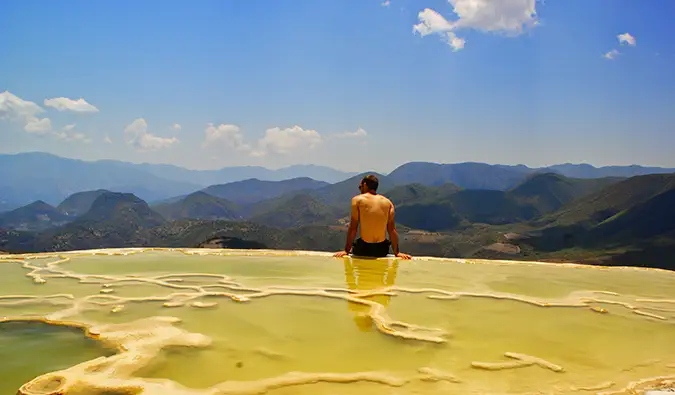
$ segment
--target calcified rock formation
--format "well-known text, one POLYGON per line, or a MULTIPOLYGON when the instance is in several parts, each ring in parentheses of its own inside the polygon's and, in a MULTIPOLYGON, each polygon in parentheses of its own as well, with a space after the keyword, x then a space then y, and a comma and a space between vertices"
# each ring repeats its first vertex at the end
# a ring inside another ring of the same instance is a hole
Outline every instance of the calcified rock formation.
MULTIPOLYGON (((542 308, 586 309, 592 313, 611 314, 603 305, 617 306, 647 320, 673 321, 675 299, 636 299, 605 291, 575 291, 562 298, 540 298, 501 292, 454 292, 436 288, 417 288, 394 286, 383 286, 373 290, 359 290, 337 287, 248 286, 227 275, 210 273, 180 273, 157 275, 134 275, 83 274, 68 270, 67 263, 71 260, 94 255, 130 255, 158 249, 122 249, 85 251, 68 253, 0 256, 0 262, 19 265, 26 270, 26 276, 37 286, 43 286, 53 279, 73 279, 82 284, 93 284, 101 286, 97 293, 80 297, 67 293, 48 295, 0 295, 0 307, 45 305, 54 307, 54 311, 43 315, 0 317, 0 324, 7 322, 37 322, 80 329, 84 335, 117 349, 116 355, 94 359, 63 370, 42 375, 23 385, 18 391, 22 395, 122 393, 152 395, 261 394, 278 389, 320 383, 370 383, 391 387, 404 387, 412 383, 441 383, 459 385, 465 382, 460 375, 430 366, 420 366, 417 370, 406 373, 376 370, 348 373, 318 372, 289 372, 278 376, 249 381, 225 381, 204 389, 188 388, 168 379, 153 379, 137 377, 137 373, 152 362, 166 347, 185 347, 199 349, 212 346, 212 339, 203 334, 190 332, 180 327, 180 319, 170 315, 174 308, 212 309, 220 303, 251 303, 257 300, 279 295, 341 300, 363 307, 366 316, 380 334, 394 340, 432 345, 443 345, 452 341, 447 330, 391 319, 384 305, 369 299, 382 296, 391 297, 401 294, 417 294, 440 301, 454 301, 465 298, 475 298, 512 301, 542 308), (106 310, 112 314, 123 315, 128 304, 160 301, 166 310, 165 315, 148 317, 117 324, 95 322, 83 318, 85 312, 106 310), (142 296, 122 296, 124 287, 140 284, 150 285, 169 290, 169 294, 142 296)), ((467 361, 467 367, 476 371, 491 371, 509 369, 546 369, 550 374, 565 375, 564 361, 551 361, 535 356, 505 350, 503 355, 511 360, 497 362, 467 361)), ((675 379, 675 374, 648 378, 629 383, 619 390, 613 380, 591 385, 570 385, 550 393, 566 393, 578 391, 601 391, 605 394, 633 394, 646 389, 667 386, 675 379)), ((183 249, 176 250, 188 255, 255 255, 300 255, 327 256, 323 253, 232 250, 198 250, 183 249)), ((263 357, 283 361, 288 356, 260 346, 254 351, 263 357)))

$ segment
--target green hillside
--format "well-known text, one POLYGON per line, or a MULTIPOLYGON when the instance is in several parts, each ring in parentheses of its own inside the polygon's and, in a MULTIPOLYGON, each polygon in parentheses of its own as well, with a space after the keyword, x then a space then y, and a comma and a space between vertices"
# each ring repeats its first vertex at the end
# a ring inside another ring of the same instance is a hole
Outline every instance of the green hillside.
POLYGON ((628 244, 668 234, 675 231, 675 188, 673 188, 635 205, 602 222, 590 230, 588 236, 589 242, 607 244, 628 244))
MULTIPOLYGON (((574 201, 542 220, 534 223, 535 227, 520 244, 532 250, 534 259, 542 256, 587 262, 601 262, 605 264, 650 265, 669 266, 665 258, 675 256, 675 175, 657 175, 637 176, 609 186, 597 192, 574 201)), ((669 267, 674 268, 672 261, 669 267)))
POLYGON ((241 207, 233 202, 210 195, 202 191, 197 191, 176 202, 160 204, 153 206, 152 209, 163 216, 166 220, 172 220, 188 218, 197 219, 237 219, 241 218, 241 207))
POLYGON ((430 186, 437 186, 447 183, 451 183, 466 189, 508 190, 524 180, 526 176, 535 170, 521 166, 497 166, 480 163, 471 163, 443 164, 424 162, 410 162, 398 167, 388 175, 393 182, 399 184, 410 184, 417 183, 430 186))
POLYGON ((406 204, 417 203, 429 203, 446 199, 451 195, 463 189, 451 183, 444 184, 434 187, 417 183, 415 184, 410 184, 397 186, 387 191, 385 195, 397 206, 406 204))
POLYGON ((72 222, 66 225, 36 234, 34 245, 37 250, 42 251, 87 249, 98 248, 140 246, 146 246, 148 241, 142 234, 143 230, 161 225, 167 221, 162 216, 150 209, 146 202, 131 194, 107 192, 97 197, 89 211, 72 222))
POLYGON ((653 175, 637 176, 610 185, 596 192, 571 202, 542 220, 540 225, 557 226, 568 226, 573 225, 592 226, 604 221, 624 210, 646 201, 655 196, 671 189, 675 188, 675 174, 657 174, 653 175))
POLYGON ((110 191, 103 189, 97 189, 99 190, 79 192, 71 195, 58 205, 57 209, 61 212, 70 216, 79 216, 89 211, 94 201, 100 196, 105 193, 109 193, 110 191))
POLYGON ((576 179, 570 178, 554 173, 540 173, 528 177, 525 181, 509 191, 510 195, 530 204, 541 214, 555 211, 566 204, 576 199, 596 192, 608 186, 623 180, 623 178, 614 177, 610 177, 594 179, 576 179))
POLYGON ((256 179, 252 179, 224 184, 210 186, 202 190, 205 193, 239 204, 249 204, 277 197, 297 191, 313 190, 332 185, 322 181, 318 181, 305 177, 278 181, 263 181, 256 179))
POLYGON ((37 231, 53 227, 63 225, 73 219, 61 212, 56 208, 44 202, 39 200, 28 205, 0 214, 0 228, 33 231, 37 231))
POLYGON ((258 208, 259 212, 249 218, 250 221, 274 227, 287 228, 309 225, 325 225, 336 224, 337 219, 349 213, 337 207, 327 205, 306 194, 299 194, 263 211, 258 208))

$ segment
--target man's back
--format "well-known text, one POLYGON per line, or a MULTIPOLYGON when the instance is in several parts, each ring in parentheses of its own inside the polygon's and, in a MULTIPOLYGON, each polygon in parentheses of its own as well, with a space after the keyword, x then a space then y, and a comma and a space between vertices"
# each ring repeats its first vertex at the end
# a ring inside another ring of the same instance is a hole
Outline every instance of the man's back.
POLYGON ((359 187, 360 194, 351 199, 351 208, 350 223, 348 228, 345 246, 344 250, 333 254, 337 257, 341 257, 351 253, 358 256, 383 257, 388 255, 390 246, 395 256, 404 259, 411 259, 410 255, 401 253, 398 248, 398 235, 395 225, 395 212, 393 204, 389 199, 377 193, 379 181, 375 175, 368 175, 361 180, 359 187), (357 232, 360 227, 360 238, 355 240, 357 232), (390 240, 386 239, 388 232, 390 240))
POLYGON ((364 193, 354 197, 358 208, 360 228, 360 236, 363 241, 370 243, 378 243, 386 240, 387 226, 391 210, 393 206, 392 202, 384 196, 378 194, 364 193))

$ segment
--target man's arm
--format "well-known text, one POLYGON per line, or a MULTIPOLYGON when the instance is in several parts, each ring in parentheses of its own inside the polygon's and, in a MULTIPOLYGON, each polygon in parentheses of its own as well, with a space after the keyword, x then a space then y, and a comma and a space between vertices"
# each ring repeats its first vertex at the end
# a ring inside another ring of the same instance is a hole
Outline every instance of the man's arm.
POLYGON ((353 197, 351 203, 351 213, 350 222, 347 234, 346 242, 344 250, 348 255, 351 251, 353 242, 356 236, 359 224, 359 216, 358 197, 353 197))
POLYGON ((389 203, 391 204, 389 212, 388 220, 387 225, 387 229, 391 243, 392 250, 395 256, 399 258, 406 259, 412 259, 411 255, 405 254, 400 252, 399 247, 399 242, 398 233, 395 226, 395 212, 394 203, 389 203))
POLYGON ((392 250, 395 255, 399 253, 398 234, 395 225, 395 211, 394 204, 390 203, 389 215, 388 216, 387 229, 391 243, 392 250))

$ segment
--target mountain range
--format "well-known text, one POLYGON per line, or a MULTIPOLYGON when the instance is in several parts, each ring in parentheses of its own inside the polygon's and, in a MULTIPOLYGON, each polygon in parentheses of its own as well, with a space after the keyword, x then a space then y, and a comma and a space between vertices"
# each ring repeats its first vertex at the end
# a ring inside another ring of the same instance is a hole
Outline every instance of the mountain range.
MULTIPOLYGON (((338 184, 351 178, 358 173, 340 171, 325 166, 299 165, 273 170, 257 166, 226 167, 218 170, 191 170, 172 165, 158 164, 139 164, 110 160, 88 161, 64 158, 41 152, 0 155, 0 213, 40 200, 48 204, 55 206, 74 193, 95 190, 105 190, 123 193, 130 193, 150 203, 155 203, 178 197, 182 198, 194 192, 213 186, 254 179, 261 181, 278 181, 302 178, 308 178, 330 184, 338 184)), ((640 175, 673 173, 675 169, 637 166, 622 166, 596 167, 586 164, 564 164, 541 168, 532 168, 522 165, 492 165, 481 163, 466 163, 444 164, 424 162, 409 162, 398 167, 386 175, 389 185, 419 184, 429 186, 437 186, 450 183, 465 189, 482 189, 506 191, 520 184, 529 176, 540 173, 554 173, 573 178, 584 179, 611 177, 627 178, 640 175)), ((317 192, 316 198, 327 203, 326 199, 335 201, 344 199, 346 195, 338 197, 328 194, 323 197, 317 192)))
MULTIPOLYGON (((527 175, 520 183, 506 190, 470 189, 447 182, 436 185, 413 183, 400 185, 392 181, 392 175, 381 175, 380 191, 396 204, 396 220, 403 250, 417 255, 511 259, 528 259, 651 266, 675 269, 675 174, 655 174, 629 177, 571 178, 555 173, 534 172, 527 175)), ((142 246, 188 247, 202 246, 334 250, 342 248, 349 217, 349 199, 356 194, 362 173, 340 182, 332 184, 305 178, 277 181, 246 180, 207 188, 162 202, 149 204, 133 194, 98 189, 71 195, 55 207, 40 200, 0 215, 0 249, 11 252, 142 246)))

